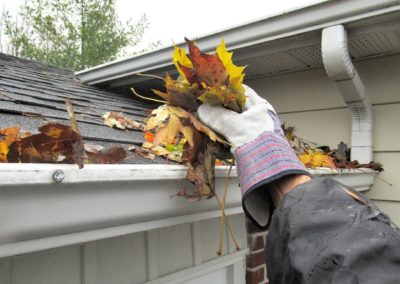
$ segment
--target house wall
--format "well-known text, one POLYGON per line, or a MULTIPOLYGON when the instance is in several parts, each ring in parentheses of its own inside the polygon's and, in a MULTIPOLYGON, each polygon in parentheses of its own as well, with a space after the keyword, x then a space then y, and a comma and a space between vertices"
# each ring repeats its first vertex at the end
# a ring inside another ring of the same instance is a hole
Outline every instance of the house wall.
POLYGON ((243 214, 228 216, 229 222, 241 247, 242 251, 237 252, 231 238, 225 239, 223 256, 217 256, 216 252, 218 243, 219 231, 219 218, 201 221, 164 228, 108 239, 17 256, 4 258, 0 258, 0 284, 89 284, 97 284, 180 283, 224 283, 243 284, 245 280, 245 258, 247 243, 244 218, 243 214))
MULTIPOLYGON (((339 92, 327 76, 323 67, 311 70, 291 73, 252 80, 245 82, 271 103, 279 114, 281 122, 289 126, 295 126, 295 134, 300 137, 319 144, 335 147, 342 141, 350 145, 351 133, 351 115, 339 92)), ((389 215, 394 222, 400 225, 400 177, 399 173, 400 155, 400 134, 399 130, 400 116, 400 54, 355 63, 373 104, 374 120, 374 160, 383 164, 385 170, 375 181, 375 185, 365 194, 383 211, 389 215)), ((247 257, 247 265, 246 272, 247 284, 269 283, 266 279, 266 269, 262 247, 265 242, 266 232, 257 231, 252 225, 248 224, 249 255, 247 257)))
MULTIPOLYGON (((252 80, 246 82, 272 103, 280 116, 281 122, 289 126, 295 126, 296 135, 319 144, 335 147, 342 141, 350 145, 351 129, 351 116, 339 92, 327 76, 323 67, 306 71, 292 73, 252 80)), ((374 120, 374 158, 376 162, 382 163, 385 171, 379 175, 370 191, 365 194, 371 199, 399 225, 400 225, 400 136, 399 128, 400 118, 400 54, 383 57, 354 63, 357 69, 373 104, 374 120)))

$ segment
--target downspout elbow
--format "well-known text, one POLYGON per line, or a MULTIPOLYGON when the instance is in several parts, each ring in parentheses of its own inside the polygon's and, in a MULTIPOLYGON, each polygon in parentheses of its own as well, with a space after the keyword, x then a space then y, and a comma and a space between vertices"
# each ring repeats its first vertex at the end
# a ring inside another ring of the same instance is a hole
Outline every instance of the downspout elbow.
POLYGON ((347 33, 342 25, 337 25, 323 29, 322 34, 321 49, 324 66, 328 76, 334 83, 340 92, 352 114, 351 155, 351 160, 357 160, 361 163, 368 163, 373 160, 373 117, 372 108, 364 85, 349 56, 347 40, 347 33))

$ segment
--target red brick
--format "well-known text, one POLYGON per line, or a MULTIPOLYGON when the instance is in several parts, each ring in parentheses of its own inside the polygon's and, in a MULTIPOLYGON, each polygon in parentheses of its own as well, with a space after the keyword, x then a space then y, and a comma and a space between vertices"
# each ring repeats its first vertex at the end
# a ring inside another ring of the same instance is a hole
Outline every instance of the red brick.
POLYGON ((265 264, 265 256, 264 251, 261 251, 253 254, 249 254, 246 258, 246 264, 247 268, 252 268, 265 264))
POLYGON ((258 235, 259 236, 255 236, 249 235, 248 238, 248 243, 250 251, 254 251, 262 249, 264 249, 265 244, 264 243, 264 236, 258 235))
POLYGON ((246 273, 246 284, 256 284, 263 283, 263 282, 265 279, 264 274, 265 276, 265 272, 264 267, 261 267, 261 268, 255 271, 251 271, 247 270, 246 273))

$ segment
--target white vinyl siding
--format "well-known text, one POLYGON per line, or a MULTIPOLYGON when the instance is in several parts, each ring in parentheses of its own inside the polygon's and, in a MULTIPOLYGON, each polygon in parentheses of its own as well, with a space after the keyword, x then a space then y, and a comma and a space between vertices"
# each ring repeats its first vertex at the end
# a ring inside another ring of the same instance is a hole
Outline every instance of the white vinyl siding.
MULTIPOLYGON (((320 144, 336 147, 338 143, 342 141, 350 145, 351 129, 351 115, 338 91, 328 78, 323 68, 318 68, 306 71, 297 72, 248 81, 247 83, 271 102, 280 115, 281 121, 285 122, 287 126, 296 126, 295 134, 303 138, 320 144)), ((384 212, 388 213, 395 223, 400 224, 400 176, 399 172, 400 156, 400 134, 399 130, 400 116, 400 55, 393 55, 354 63, 357 69, 369 95, 373 106, 374 118, 374 160, 383 164, 385 171, 378 176, 391 183, 392 188, 378 178, 370 191, 366 193, 384 212)))
POLYGON ((242 251, 238 255, 233 244, 227 245, 224 241, 224 256, 218 257, 216 253, 219 233, 219 218, 173 226, 169 227, 86 243, 81 245, 70 246, 5 258, 0 258, 0 284, 111 284, 137 284, 152 280, 156 283, 170 283, 162 277, 172 278, 171 283, 180 283, 180 279, 184 279, 182 283, 205 283, 203 281, 217 280, 222 284, 234 283, 230 280, 230 275, 237 275, 236 284, 244 284, 245 256, 247 245, 243 213, 227 217, 241 246, 242 251), (192 226, 197 226, 198 230, 193 230, 192 226), (218 266, 214 263, 208 263, 217 260, 218 266), (193 233, 197 233, 194 237, 193 233))

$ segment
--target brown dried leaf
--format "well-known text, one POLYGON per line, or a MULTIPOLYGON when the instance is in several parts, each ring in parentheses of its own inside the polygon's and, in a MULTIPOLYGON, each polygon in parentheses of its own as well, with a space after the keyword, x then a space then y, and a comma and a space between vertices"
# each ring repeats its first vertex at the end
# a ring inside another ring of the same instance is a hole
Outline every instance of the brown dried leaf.
POLYGON ((49 123, 39 128, 40 133, 22 138, 11 145, 10 150, 7 156, 7 160, 10 162, 37 163, 77 163, 81 169, 83 165, 84 148, 81 136, 69 126, 57 123, 49 123))
POLYGON ((127 152, 121 147, 113 147, 104 152, 92 153, 88 152, 87 154, 89 162, 95 164, 115 164, 119 163, 124 160, 127 156, 127 152))
POLYGON ((147 149, 143 147, 136 146, 132 146, 128 148, 128 150, 134 152, 135 154, 151 160, 154 160, 155 156, 156 155, 152 153, 151 150, 147 149))
POLYGON ((153 92, 167 101, 169 105, 174 106, 179 106, 191 110, 195 111, 201 103, 197 99, 203 91, 199 89, 197 84, 191 85, 181 81, 173 80, 169 74, 166 74, 165 80, 165 84, 167 92, 165 93, 157 90, 153 90, 153 92))
POLYGON ((79 134, 80 134, 76 118, 73 108, 72 102, 71 101, 69 97, 66 101, 66 106, 67 110, 70 120, 71 128, 76 132, 79 134))
POLYGON ((215 188, 215 177, 214 170, 216 157, 215 156, 218 148, 216 144, 207 139, 202 140, 206 140, 203 149, 201 149, 196 157, 197 159, 193 161, 193 160, 188 164, 187 179, 195 185, 195 191, 189 195, 197 195, 201 198, 203 197, 208 198, 215 196, 214 186, 215 188))
POLYGON ((123 113, 111 112, 107 112, 102 116, 104 124, 108 125, 110 128, 115 127, 121 129, 127 129, 125 128, 131 129, 135 129, 143 131, 145 125, 132 119, 128 118, 123 115, 123 113))
POLYGON ((200 82, 204 82, 210 86, 220 86, 228 84, 228 74, 222 62, 218 56, 218 54, 207 54, 201 53, 200 49, 196 46, 194 42, 189 40, 186 37, 185 40, 189 47, 189 53, 188 57, 192 63, 194 72, 196 76, 200 82))

